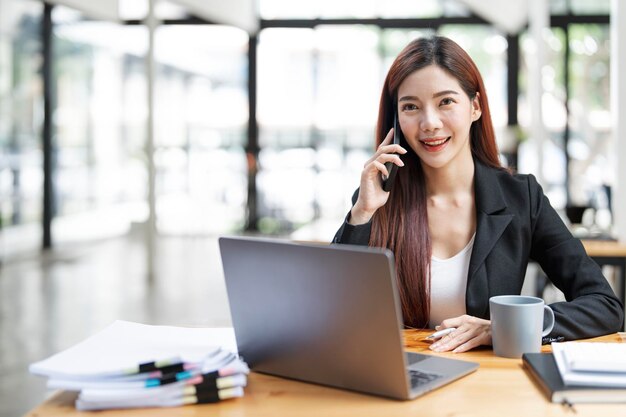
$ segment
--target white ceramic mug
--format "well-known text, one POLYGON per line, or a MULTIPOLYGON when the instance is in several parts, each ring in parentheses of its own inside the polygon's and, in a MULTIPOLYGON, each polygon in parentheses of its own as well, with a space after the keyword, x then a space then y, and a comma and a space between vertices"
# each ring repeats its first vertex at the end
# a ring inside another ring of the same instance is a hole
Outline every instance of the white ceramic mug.
POLYGON ((509 358, 520 358, 523 353, 540 352, 542 337, 550 333, 554 325, 554 313, 550 307, 546 305, 543 299, 529 296, 511 295, 491 297, 489 301, 493 350, 496 355, 509 358), (547 314, 548 320, 547 328, 543 328, 544 310, 547 314))

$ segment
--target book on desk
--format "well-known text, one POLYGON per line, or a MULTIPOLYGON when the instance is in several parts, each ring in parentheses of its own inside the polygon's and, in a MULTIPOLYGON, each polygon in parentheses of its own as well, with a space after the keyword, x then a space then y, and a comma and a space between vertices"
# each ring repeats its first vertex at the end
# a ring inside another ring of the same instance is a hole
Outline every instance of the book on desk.
POLYGON ((523 364, 546 395, 550 401, 557 403, 626 403, 626 371, 624 367, 626 363, 626 345, 577 342, 566 342, 564 343, 553 343, 553 353, 527 353, 523 355, 523 364))

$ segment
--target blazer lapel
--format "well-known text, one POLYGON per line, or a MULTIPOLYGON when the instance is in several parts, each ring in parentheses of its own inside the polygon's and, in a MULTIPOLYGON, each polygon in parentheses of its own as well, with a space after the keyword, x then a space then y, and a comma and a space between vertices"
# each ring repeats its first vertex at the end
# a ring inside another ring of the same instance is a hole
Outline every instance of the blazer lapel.
POLYGON ((505 212, 507 207, 497 176, 497 171, 482 164, 475 159, 475 172, 474 181, 476 212, 476 235, 469 266, 466 299, 467 313, 478 317, 484 317, 487 313, 489 289, 487 272, 484 266, 485 260, 506 228, 512 220, 513 215, 505 212))

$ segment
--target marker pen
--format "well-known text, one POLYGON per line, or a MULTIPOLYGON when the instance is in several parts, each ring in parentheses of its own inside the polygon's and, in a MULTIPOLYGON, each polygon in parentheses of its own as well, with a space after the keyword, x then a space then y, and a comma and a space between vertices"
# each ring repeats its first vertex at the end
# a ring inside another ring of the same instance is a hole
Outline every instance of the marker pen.
POLYGON ((453 331, 457 329, 452 327, 453 328, 447 328, 436 332, 426 337, 426 339, 433 340, 439 339, 453 332, 453 331))

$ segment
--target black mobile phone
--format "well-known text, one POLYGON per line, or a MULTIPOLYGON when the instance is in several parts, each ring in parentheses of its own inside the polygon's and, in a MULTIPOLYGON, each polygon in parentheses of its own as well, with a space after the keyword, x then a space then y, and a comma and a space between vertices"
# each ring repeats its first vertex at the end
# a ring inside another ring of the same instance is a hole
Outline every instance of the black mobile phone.
MULTIPOLYGON (((399 166, 391 162, 386 162, 385 165, 389 174, 388 176, 382 175, 382 187, 384 191, 389 192, 392 188, 399 166)), ((393 144, 400 144, 400 139, 402 135, 398 120, 397 112, 394 116, 394 129, 393 144)))

